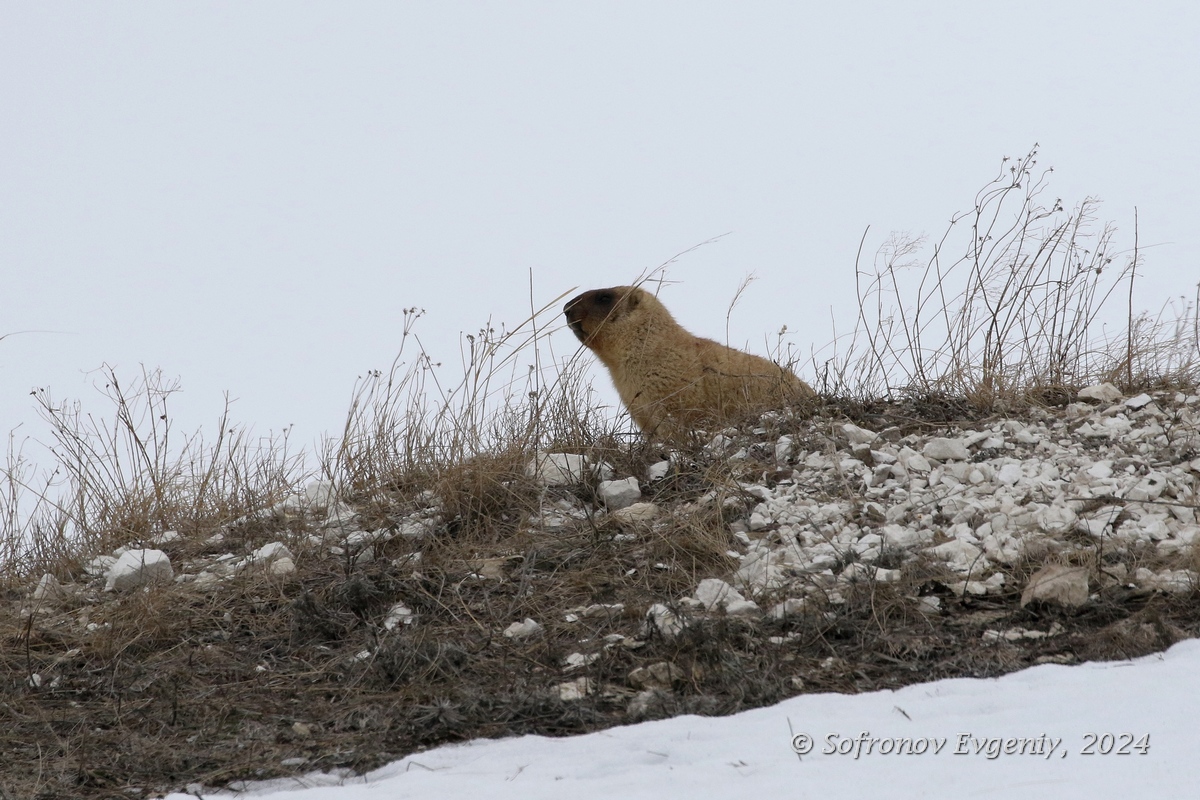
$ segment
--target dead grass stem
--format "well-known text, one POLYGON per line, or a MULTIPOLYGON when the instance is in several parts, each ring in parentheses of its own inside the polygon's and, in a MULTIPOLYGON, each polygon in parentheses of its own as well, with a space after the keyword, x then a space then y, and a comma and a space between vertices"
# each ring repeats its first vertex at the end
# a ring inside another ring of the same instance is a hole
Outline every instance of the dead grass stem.
POLYGON ((824 393, 859 398, 894 397, 900 394, 961 397, 983 409, 1034 398, 1050 390, 1068 392, 1105 380, 1128 391, 1160 384, 1194 385, 1200 375, 1200 342, 1196 300, 1171 302, 1156 315, 1135 312, 1132 287, 1143 264, 1135 228, 1132 249, 1120 249, 1113 224, 1097 225, 1098 201, 1088 197, 1068 211, 1061 200, 1044 201, 1052 169, 1039 169, 1037 146, 1021 159, 1004 159, 1000 173, 977 194, 972 209, 955 215, 941 237, 930 244, 922 237, 894 234, 881 246, 871 267, 856 259, 858 317, 852 333, 834 339, 831 356, 813 355, 824 393), (1121 287, 1127 287, 1128 305, 1119 316, 1115 307, 1121 287), (1125 330, 1113 334, 1109 329, 1123 317, 1125 330))

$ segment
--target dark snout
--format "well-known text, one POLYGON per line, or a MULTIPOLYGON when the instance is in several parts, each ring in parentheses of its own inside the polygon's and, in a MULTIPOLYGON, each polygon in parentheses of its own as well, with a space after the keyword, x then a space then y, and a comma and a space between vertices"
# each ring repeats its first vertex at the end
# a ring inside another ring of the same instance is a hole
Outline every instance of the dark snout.
POLYGON ((586 338, 586 334, 583 328, 583 319, 585 315, 585 308, 582 302, 587 293, 584 293, 567 302, 564 307, 564 314, 566 317, 568 326, 581 342, 585 342, 586 338))

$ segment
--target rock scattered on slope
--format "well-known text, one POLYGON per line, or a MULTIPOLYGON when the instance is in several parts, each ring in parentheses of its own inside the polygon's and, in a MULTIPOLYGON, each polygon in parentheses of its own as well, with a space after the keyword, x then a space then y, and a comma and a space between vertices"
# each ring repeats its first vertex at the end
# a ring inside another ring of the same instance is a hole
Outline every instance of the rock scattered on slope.
POLYGON ((1066 608, 1076 608, 1083 605, 1088 600, 1088 570, 1084 567, 1071 567, 1060 565, 1048 565, 1038 570, 1029 580, 1021 596, 1021 607, 1027 606, 1031 602, 1037 601, 1055 603, 1066 608))
POLYGON ((116 561, 109 569, 106 576, 105 591, 125 591, 154 583, 166 583, 171 581, 174 575, 170 560, 163 551, 154 549, 129 549, 120 554, 116 561))
POLYGON ((634 476, 619 480, 601 481, 597 490, 597 494, 608 510, 615 511, 628 507, 636 503, 641 497, 641 492, 638 481, 634 476))

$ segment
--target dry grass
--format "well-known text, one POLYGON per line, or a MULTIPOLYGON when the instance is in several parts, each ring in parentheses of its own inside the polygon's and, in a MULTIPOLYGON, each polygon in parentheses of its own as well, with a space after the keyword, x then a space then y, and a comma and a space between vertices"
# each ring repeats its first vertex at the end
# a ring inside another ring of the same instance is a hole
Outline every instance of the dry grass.
POLYGON ((1200 375, 1200 324, 1196 300, 1172 302, 1155 315, 1134 310, 1133 291, 1138 270, 1143 266, 1135 229, 1130 245, 1118 247, 1114 225, 1096 226, 1097 201, 1088 197, 1068 212, 1060 199, 1044 202, 1050 170, 1037 168, 1037 148, 1018 160, 1004 159, 1000 174, 977 194, 972 210, 955 215, 940 239, 931 244, 921 237, 893 235, 879 250, 872 268, 856 263, 859 315, 852 333, 835 339, 832 356, 813 355, 823 393, 861 398, 894 397, 902 394, 964 398, 981 410, 1045 396, 1065 395, 1084 386, 1107 380, 1128 391, 1154 385, 1195 385, 1200 375))
MULTIPOLYGON (((312 475, 284 438, 255 440, 222 415, 215 440, 175 432, 167 406, 176 386, 152 371, 127 384, 107 368, 99 381, 110 415, 101 418, 39 392, 35 400, 53 429, 51 473, 39 474, 25 444, 11 439, 0 494, 0 754, 0 798, 129 797, 129 788, 153 791, 343 767, 361 770, 442 742, 532 732, 556 735, 680 713, 725 714, 807 691, 864 691, 941 677, 994 675, 1034 663, 1139 655, 1200 632, 1195 595, 1161 595, 1110 582, 1083 614, 1020 606, 1018 593, 984 598, 953 596, 944 586, 953 576, 934 563, 895 560, 903 578, 889 585, 865 581, 789 620, 702 617, 672 640, 643 625, 646 607, 686 596, 706 577, 729 577, 731 529, 756 503, 741 485, 800 477, 776 475, 771 443, 785 432, 807 451, 823 452, 840 420, 905 433, 967 419, 1103 378, 1125 385, 1197 384, 1198 342, 1194 304, 1151 318, 1125 312, 1126 332, 1103 337, 1104 310, 1127 297, 1138 255, 1113 253, 1111 228, 1088 239, 1092 203, 1070 213, 1037 205, 1045 176, 1035 177, 1033 153, 980 193, 973 211, 955 222, 922 266, 909 266, 914 244, 896 239, 862 287, 857 331, 818 367, 826 397, 809 408, 746 423, 747 457, 735 463, 699 445, 677 449, 668 476, 651 484, 646 473, 665 453, 596 406, 579 359, 555 355, 548 336, 563 296, 538 306, 512 331, 488 325, 463 340, 459 377, 448 383, 415 332, 420 310, 405 311, 401 352, 390 369, 369 375, 354 388, 342 436, 325 444, 312 475), (89 557, 125 544, 145 545, 167 529, 184 535, 166 547, 177 568, 210 566, 225 552, 244 554, 277 540, 295 554, 296 571, 282 576, 247 568, 212 586, 191 581, 127 593, 105 593, 82 573, 89 557), (596 510, 593 485, 546 489, 525 471, 535 452, 578 452, 637 478, 666 515, 654 524, 623 524, 596 510), (317 517, 279 511, 275 504, 314 477, 329 483, 358 513, 355 529, 380 532, 366 551, 317 517), (984 640, 987 629, 1061 623, 1062 636, 1015 642, 984 640), (438 529, 419 541, 388 536, 410 513, 437 507, 438 529), (664 662, 674 666, 670 684, 638 696, 629 673, 664 662), (76 586, 64 596, 35 602, 28 587, 46 571, 76 586), (554 686, 584 676, 599 690, 580 701, 563 702, 554 686), (529 616, 544 625, 539 635, 515 641, 500 632, 529 616), (386 627, 387 613, 398 602, 412 610, 417 622, 386 627), (972 242, 961 258, 943 256, 965 226, 972 242), (597 657, 577 670, 563 664, 573 652, 597 657), (944 613, 925 613, 921 597, 939 597, 944 613)), ((1153 553, 1092 551, 1075 557, 1099 575, 1118 566, 1163 566, 1153 553)), ((849 484, 803 486, 813 497, 857 497, 849 484)), ((1008 586, 1020 586, 1038 565, 1032 559, 1010 567, 1008 586)))
POLYGON ((286 435, 255 438, 229 421, 228 404, 217 421, 216 439, 209 442, 199 433, 179 435, 170 414, 169 400, 180 387, 157 371, 143 373, 127 384, 107 365, 99 371, 96 386, 110 406, 110 419, 85 413, 80 402, 57 402, 46 388, 33 392, 38 411, 49 424, 52 440, 45 448, 54 468, 42 475, 25 452, 28 439, 18 446, 11 434, 0 509, 4 524, 0 537, 0 574, 9 579, 78 568, 80 560, 131 542, 147 543, 152 535, 174 529, 186 534, 213 529, 262 507, 296 483, 301 456, 291 451, 286 435))

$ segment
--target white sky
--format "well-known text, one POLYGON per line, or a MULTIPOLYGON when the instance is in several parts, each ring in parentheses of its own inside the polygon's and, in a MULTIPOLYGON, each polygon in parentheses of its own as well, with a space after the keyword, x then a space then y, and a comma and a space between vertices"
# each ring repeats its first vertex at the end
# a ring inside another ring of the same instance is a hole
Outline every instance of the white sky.
MULTIPOLYGON (((666 304, 696 333, 723 339, 725 309, 745 274, 759 277, 734 313, 729 340, 757 350, 785 323, 802 348, 829 342, 831 313, 848 329, 853 315, 853 264, 859 238, 869 224, 868 254, 893 230, 936 233, 997 170, 1000 158, 1042 143, 1042 164, 1057 168, 1049 192, 1073 204, 1090 194, 1106 200, 1102 213, 1130 236, 1135 205, 1148 264, 1138 294, 1146 307, 1191 290, 1200 276, 1200 149, 1195 145, 1200 91, 1200 5, 1193 2, 1009 2, 999 3, 231 3, 4 3, 0 31, 0 331, 49 330, 0 340, 0 430, 38 431, 28 390, 38 385, 107 413, 86 374, 107 361, 131 377, 144 365, 183 379, 175 420, 186 430, 215 422, 224 390, 237 399, 232 417, 262 432, 293 424, 301 444, 340 427, 355 376, 389 365, 399 346, 402 307, 425 307, 418 331, 434 356, 456 364, 459 334, 492 322, 518 323, 528 314, 530 272, 539 304, 567 291, 624 283, 694 244, 731 231, 672 266, 666 304)), ((576 346, 562 329, 550 338, 560 356, 576 346)))

